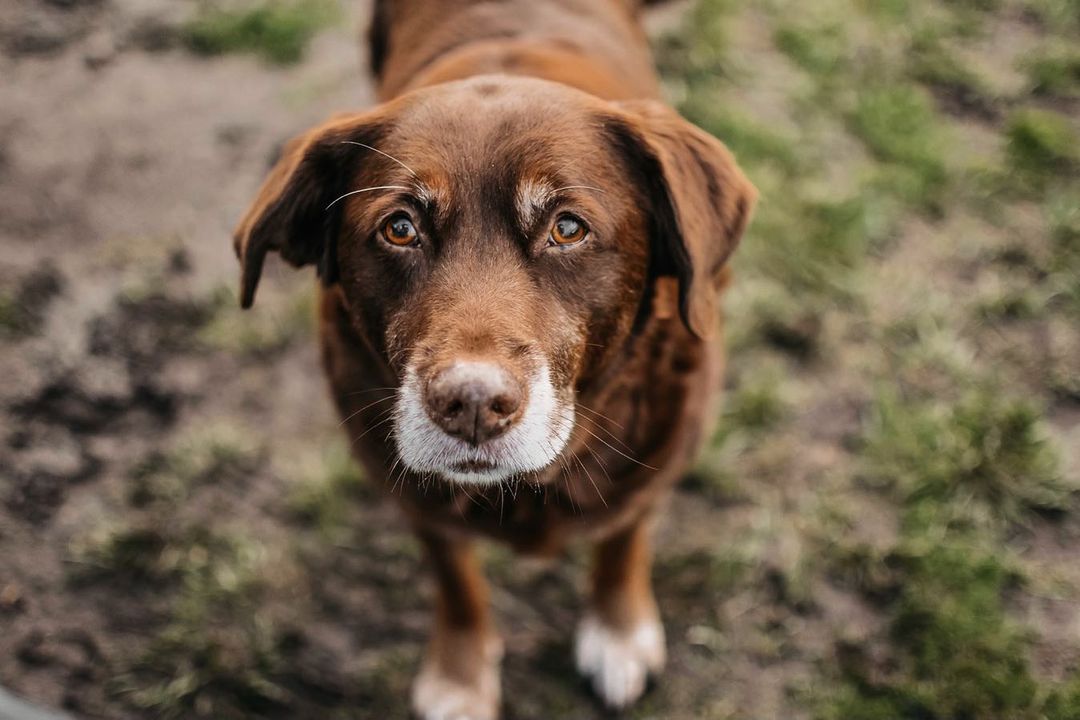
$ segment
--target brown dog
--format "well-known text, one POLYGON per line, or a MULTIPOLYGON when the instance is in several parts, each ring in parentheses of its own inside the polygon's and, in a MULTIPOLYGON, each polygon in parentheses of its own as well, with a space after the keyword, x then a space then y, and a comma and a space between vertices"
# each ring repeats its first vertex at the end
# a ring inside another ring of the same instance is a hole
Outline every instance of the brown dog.
POLYGON ((234 234, 242 265, 242 304, 251 305, 265 255, 274 250, 293 265, 316 264, 321 278, 321 340, 325 370, 358 458, 370 477, 385 479, 426 547, 439 587, 432 641, 413 693, 413 707, 422 718, 487 720, 498 716, 500 643, 486 608, 487 591, 470 544, 475 533, 488 534, 529 552, 552 552, 576 536, 597 542, 590 608, 576 635, 576 663, 608 705, 621 708, 636 700, 665 659, 663 630, 650 584, 650 520, 707 435, 723 373, 718 300, 728 259, 748 223, 756 193, 723 145, 660 103, 649 51, 631 0, 386 0, 377 3, 371 34, 372 62, 385 102, 369 112, 343 115, 292 140, 234 234))

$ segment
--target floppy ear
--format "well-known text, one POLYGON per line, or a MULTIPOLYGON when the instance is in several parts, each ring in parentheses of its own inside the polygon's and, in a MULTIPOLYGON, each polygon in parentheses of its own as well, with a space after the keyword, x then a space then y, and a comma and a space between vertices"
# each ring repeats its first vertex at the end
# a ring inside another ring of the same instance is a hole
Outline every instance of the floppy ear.
POLYGON ((654 274, 673 275, 679 279, 680 314, 687 327, 700 338, 709 335, 714 326, 723 267, 744 233, 756 201, 757 191, 738 167, 733 156, 720 141, 688 122, 664 104, 649 99, 614 103, 623 111, 610 127, 645 183, 653 215, 654 274))
POLYGON ((290 140, 234 232, 234 247, 241 264, 241 307, 251 307, 266 255, 271 250, 279 252, 282 258, 294 266, 317 263, 319 276, 328 284, 336 280, 336 238, 340 225, 342 204, 327 207, 345 191, 344 187, 355 170, 354 160, 362 147, 353 143, 374 144, 379 127, 371 113, 338 116, 330 121, 290 140))

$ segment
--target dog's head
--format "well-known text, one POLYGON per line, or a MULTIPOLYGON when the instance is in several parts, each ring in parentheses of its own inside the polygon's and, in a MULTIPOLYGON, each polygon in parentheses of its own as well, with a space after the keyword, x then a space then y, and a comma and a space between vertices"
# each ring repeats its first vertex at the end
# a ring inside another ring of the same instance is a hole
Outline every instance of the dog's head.
POLYGON ((607 102, 558 84, 532 79, 489 76, 418 90, 366 113, 342 116, 291 141, 235 233, 235 245, 242 264, 242 305, 251 305, 266 253, 274 250, 293 265, 316 264, 325 283, 339 284, 353 324, 396 375, 400 384, 395 415, 395 438, 402 461, 412 470, 462 482, 494 482, 544 468, 559 455, 574 428, 575 394, 598 376, 647 318, 653 281, 665 275, 678 279, 681 318, 695 335, 708 335, 715 323, 717 277, 746 227, 756 193, 721 143, 654 101, 607 102))

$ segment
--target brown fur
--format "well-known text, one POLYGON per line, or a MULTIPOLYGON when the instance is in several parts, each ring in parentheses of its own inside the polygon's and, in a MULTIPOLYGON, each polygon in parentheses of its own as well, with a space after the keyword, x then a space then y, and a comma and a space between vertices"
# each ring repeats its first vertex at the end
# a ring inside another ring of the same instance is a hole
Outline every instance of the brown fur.
POLYGON ((488 662, 495 642, 482 578, 470 554, 468 538, 482 533, 531 552, 555 552, 574 536, 598 539, 592 608, 611 627, 627 627, 656 610, 649 582, 648 521, 708 433, 723 374, 717 301, 729 258, 748 222, 756 194, 723 146, 660 103, 647 45, 630 2, 571 0, 488 2, 399 0, 378 2, 372 29, 372 62, 385 103, 370 112, 341 116, 292 140, 235 233, 236 248, 243 265, 242 303, 251 305, 265 253, 275 251, 294 265, 317 264, 322 282, 320 333, 325 371, 358 458, 371 478, 384 478, 426 546, 439 584, 438 612, 427 665, 466 684, 478 681, 457 662, 465 656, 488 662), (465 355, 493 358, 513 373, 524 373, 522 357, 539 348, 549 360, 556 385, 573 389, 579 410, 571 439, 559 460, 515 490, 468 488, 412 476, 398 464, 379 389, 396 387, 410 359, 422 374, 465 355), (538 252, 532 239, 544 229, 520 226, 512 191, 523 178, 597 187, 563 193, 586 217, 598 240, 572 254, 538 252), (415 210, 435 246, 407 256, 376 241, 375 229, 404 199, 395 192, 362 194, 325 207, 349 189, 378 185, 409 185, 422 176, 432 204, 415 210), (365 143, 393 156, 410 168, 351 143, 365 143))

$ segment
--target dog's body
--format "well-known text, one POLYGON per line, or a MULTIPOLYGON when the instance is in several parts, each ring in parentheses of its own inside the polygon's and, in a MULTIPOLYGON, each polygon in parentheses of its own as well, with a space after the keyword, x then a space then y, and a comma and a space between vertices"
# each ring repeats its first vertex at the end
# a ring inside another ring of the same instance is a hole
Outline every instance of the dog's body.
POLYGON ((723 373, 716 298, 726 278, 725 262, 746 225, 755 194, 722 146, 659 105, 648 47, 629 0, 474 1, 398 0, 378 2, 371 30, 373 66, 385 104, 369 113, 339 118, 293 141, 236 233, 244 270, 244 304, 250 304, 263 257, 272 248, 294 264, 317 263, 322 277, 320 332, 325 370, 358 459, 372 479, 385 479, 428 551, 440 587, 433 639, 412 700, 423 719, 497 717, 499 641, 488 617, 484 582, 472 554, 469 538, 479 533, 505 540, 520 550, 551 553, 573 538, 597 540, 590 612, 579 629, 576 660, 607 704, 621 708, 640 696, 648 672, 660 670, 664 655, 663 633, 650 585, 649 525, 659 502, 686 469, 709 428, 723 373))

